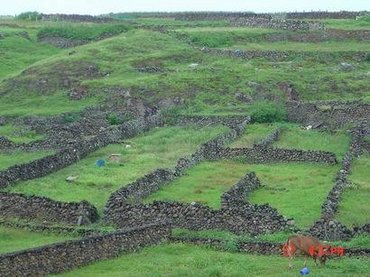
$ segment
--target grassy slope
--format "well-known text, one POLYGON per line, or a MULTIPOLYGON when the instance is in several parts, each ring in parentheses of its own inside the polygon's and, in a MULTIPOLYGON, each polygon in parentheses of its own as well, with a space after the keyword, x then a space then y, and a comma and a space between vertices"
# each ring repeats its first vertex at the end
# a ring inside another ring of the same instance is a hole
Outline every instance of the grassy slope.
MULTIPOLYGON (((293 263, 296 267, 289 272, 287 258, 280 256, 262 256, 218 251, 202 246, 194 246, 183 244, 174 244, 172 245, 161 245, 145 249, 138 253, 131 254, 122 256, 113 260, 106 261, 102 261, 68 273, 62 274, 62 276, 144 276, 256 276, 299 276, 299 270, 303 267, 303 258, 296 258, 293 263)), ((370 269, 370 264, 368 259, 342 258, 328 261, 326 267, 315 268, 312 260, 308 260, 308 266, 311 270, 314 276, 365 276, 370 269)))
POLYGON ((52 46, 45 44, 36 42, 35 30, 26 28, 16 28, 2 27, 0 24, 0 32, 4 33, 7 36, 3 39, 0 39, 0 57, 1 61, 0 66, 0 81, 6 77, 15 74, 36 62, 58 53, 60 50, 52 46), (28 40, 16 34, 22 31, 28 31, 31 39, 32 40, 28 40))
MULTIPOLYGON (((51 69, 67 63, 95 62, 99 67, 100 71, 110 75, 90 80, 81 80, 90 90, 90 96, 84 100, 76 101, 68 100, 67 93, 59 89, 48 92, 48 98, 38 92, 26 91, 20 87, 15 92, 3 97, 0 106, 0 114, 54 114, 63 111, 78 110, 86 106, 99 102, 106 96, 101 93, 102 89, 107 87, 118 86, 131 89, 131 94, 144 99, 149 102, 154 103, 160 99, 178 96, 185 98, 189 104, 186 111, 191 114, 198 113, 231 113, 248 111, 248 106, 235 99, 235 92, 240 92, 251 95, 254 99, 273 98, 284 99, 284 94, 279 88, 279 84, 283 82, 292 83, 299 93, 301 98, 309 100, 318 99, 348 99, 369 97, 367 73, 370 69, 370 64, 366 62, 354 63, 356 70, 345 72, 338 69, 338 64, 344 60, 339 56, 337 61, 317 63, 309 59, 305 60, 297 56, 289 63, 276 64, 267 62, 263 59, 256 59, 248 61, 224 57, 210 56, 194 50, 190 46, 167 35, 149 31, 139 30, 133 30, 116 37, 75 48, 77 53, 69 56, 65 50, 50 58, 34 64, 34 69, 40 71, 51 72, 51 69), (134 67, 139 64, 144 65, 160 64, 166 71, 157 74, 139 73, 134 67), (194 71, 187 66, 192 63, 199 63, 198 67, 194 71), (250 85, 252 81, 261 87, 257 89, 250 85)), ((57 75, 52 76, 47 77, 56 82, 65 77, 57 75)), ((25 80, 30 76, 26 74, 16 77, 20 80, 25 80)), ((335 44, 330 46, 334 51, 339 50, 339 46, 335 44)), ((254 32, 263 34, 264 30, 255 29, 254 32)), ((216 34, 222 37, 228 30, 216 34)))
POLYGON ((172 167, 180 157, 190 154, 201 144, 226 130, 226 127, 209 127, 200 129, 188 127, 167 127, 153 130, 147 133, 134 138, 122 144, 114 144, 92 153, 86 158, 75 164, 47 176, 33 180, 21 182, 10 188, 9 191, 47 196, 62 201, 79 201, 84 199, 89 201, 99 208, 103 207, 110 194, 114 191, 159 167, 172 167), (107 159, 110 154, 122 154, 122 161, 119 163, 108 163, 104 168, 98 168, 94 165, 97 159, 107 159), (69 176, 76 176, 80 176, 75 183, 69 183, 64 180, 69 176), (125 148, 126 143, 130 144, 132 148, 125 148))
POLYGON ((362 156, 353 162, 352 171, 349 179, 354 184, 349 188, 347 188, 343 194, 342 199, 339 206, 339 210, 337 216, 338 219, 345 224, 350 227, 354 226, 352 225, 360 226, 370 222, 370 209, 369 205, 370 193, 370 155, 368 154, 362 156))
POLYGON ((17 151, 14 151, 10 152, 0 152, 0 170, 3 170, 7 168, 16 164, 21 164, 29 162, 43 157, 52 154, 52 152, 50 151, 27 152, 25 152, 17 151))
POLYGON ((63 236, 59 235, 44 233, 43 234, 26 231, 10 228, 0 226, 0 254, 10 252, 36 247, 69 239, 71 238, 63 234, 63 236))

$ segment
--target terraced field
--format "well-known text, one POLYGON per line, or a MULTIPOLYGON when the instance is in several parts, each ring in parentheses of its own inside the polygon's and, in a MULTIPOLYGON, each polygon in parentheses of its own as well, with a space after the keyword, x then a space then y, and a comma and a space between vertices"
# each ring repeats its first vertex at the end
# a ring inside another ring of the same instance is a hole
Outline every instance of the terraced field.
POLYGON ((0 274, 20 275, 113 276, 297 276, 304 258, 295 259, 295 270, 287 271, 288 262, 281 249, 289 236, 296 233, 314 235, 327 244, 344 247, 345 256, 331 255, 325 267, 314 267, 311 259, 308 264, 313 276, 366 276, 370 270, 369 143, 370 132, 369 29, 367 18, 285 21, 287 27, 283 28, 274 19, 262 20, 216 15, 199 19, 200 15, 136 14, 109 14, 110 18, 62 16, 55 21, 9 18, 0 20, 0 115, 0 274), (305 23, 323 25, 326 29, 307 29, 305 23))

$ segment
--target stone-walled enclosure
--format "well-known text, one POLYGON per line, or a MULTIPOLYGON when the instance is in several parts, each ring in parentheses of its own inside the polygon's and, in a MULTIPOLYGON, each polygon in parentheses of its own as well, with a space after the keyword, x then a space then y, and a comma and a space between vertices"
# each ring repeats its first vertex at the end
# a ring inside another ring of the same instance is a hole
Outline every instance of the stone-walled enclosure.
MULTIPOLYGON (((191 115, 171 118, 161 111, 162 107, 187 103, 182 97, 179 101, 164 99, 165 105, 158 103, 151 106, 130 98, 134 103, 128 118, 125 113, 110 106, 99 106, 88 108, 79 113, 80 119, 76 119, 73 112, 49 117, 37 116, 21 118, 0 117, 0 125, 13 124, 28 127, 45 138, 27 143, 16 143, 4 136, 0 136, 0 151, 7 154, 18 151, 23 152, 54 151, 50 155, 22 164, 18 164, 0 171, 0 190, 7 190, 19 181, 34 179, 50 174, 77 162, 103 147, 134 137, 153 128, 172 125, 179 126, 192 124, 197 126, 222 125, 229 127, 228 131, 202 144, 190 155, 179 158, 174 168, 158 168, 113 192, 101 211, 87 201, 69 202, 58 201, 45 197, 0 191, 0 227, 18 228, 38 232, 47 232, 78 235, 78 239, 0 255, 0 276, 41 276, 60 273, 97 261, 114 258, 124 253, 134 252, 144 247, 161 243, 187 243, 212 246, 225 251, 234 251, 266 255, 282 255, 282 244, 265 241, 258 241, 256 236, 281 232, 308 233, 323 240, 334 241, 350 240, 358 234, 370 235, 370 222, 360 226, 347 226, 337 219, 343 193, 351 186, 350 177, 353 161, 370 149, 370 103, 358 101, 326 101, 304 102, 298 100, 285 103, 288 122, 301 124, 302 129, 320 129, 329 132, 338 128, 348 130, 351 141, 343 160, 339 160, 335 153, 326 151, 278 148, 273 145, 286 129, 276 128, 263 138, 249 147, 231 147, 230 143, 247 133, 251 118, 237 106, 235 113, 241 111, 241 115, 217 116, 191 115), (235 184, 219 195, 219 209, 195 202, 159 201, 149 202, 148 198, 154 193, 173 185, 175 180, 189 174, 187 170, 204 162, 221 160, 250 164, 289 163, 314 163, 330 167, 340 162, 339 169, 321 206, 321 215, 306 229, 299 229, 295 224, 295 218, 290 218, 271 204, 251 204, 249 196, 264 185, 257 177, 258 172, 247 171, 235 184), (244 239, 231 239, 234 244, 229 249, 228 239, 177 236, 170 234, 173 228, 200 231, 208 230, 230 232, 234 235, 242 235, 244 239), (109 109, 113 109, 123 121, 113 127, 108 121, 109 109)), ((340 19, 355 19, 363 13, 342 11, 344 12, 316 12, 269 14, 241 13, 131 13, 134 18, 156 17, 172 19, 179 26, 190 27, 206 26, 202 20, 224 20, 225 26, 233 28, 243 27, 276 29, 257 38, 252 36, 244 41, 252 43, 259 40, 274 42, 288 41, 309 43, 353 40, 363 44, 370 41, 370 31, 329 29, 326 25, 311 20, 327 18, 340 19)), ((202 47, 190 40, 186 32, 171 30, 165 25, 147 26, 148 22, 130 26, 134 29, 146 28, 167 34, 188 44, 201 55, 228 56, 249 64, 251 59, 259 58, 268 64, 284 65, 293 58, 328 63, 341 59, 363 64, 370 58, 370 51, 315 52, 244 50, 202 47)), ((42 20, 101 23, 108 23, 116 20, 105 16, 93 16, 57 14, 53 15, 42 14, 42 20)), ((89 42, 57 37, 45 37, 43 41, 61 48, 73 47, 89 42)), ((171 71, 166 68, 138 64, 132 68, 141 74, 166 74, 171 71)), ((370 257, 370 248, 348 248, 344 254, 349 257, 370 257)), ((105 77, 96 64, 85 64, 88 75, 105 77)), ((129 94, 124 87, 103 88, 107 93, 117 89, 121 96, 129 94)), ((69 98, 78 89, 67 83, 69 98)), ((28 84, 43 89, 39 79, 28 84)), ((78 49, 70 51, 67 55, 74 55, 78 49)), ((247 109, 251 101, 244 101, 247 109)), ((365 72, 360 78, 368 77, 365 72)))
POLYGON ((122 231, 117 232, 101 236, 90 237, 79 240, 73 240, 40 247, 38 248, 0 255, 0 276, 43 276, 54 273, 58 273, 66 271, 97 261, 116 257, 121 253, 135 251, 145 246, 157 244, 167 239, 170 234, 170 228, 164 224, 160 224, 122 231))

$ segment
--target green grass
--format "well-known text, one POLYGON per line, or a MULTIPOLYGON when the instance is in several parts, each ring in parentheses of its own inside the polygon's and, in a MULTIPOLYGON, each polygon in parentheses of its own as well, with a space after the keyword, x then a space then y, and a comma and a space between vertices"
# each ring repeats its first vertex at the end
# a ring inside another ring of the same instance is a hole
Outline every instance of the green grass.
POLYGON ((2 99, 0 103, 0 116, 12 116, 23 117, 31 115, 48 116, 71 112, 78 112, 90 106, 92 106, 98 103, 100 98, 98 97, 90 96, 77 101, 71 101, 68 96, 67 92, 58 91, 49 95, 41 95, 37 93, 29 92, 26 97, 18 95, 16 96, 9 94, 1 97, 2 99), (18 99, 14 102, 14 97, 18 99))
POLYGON ((363 18, 358 20, 350 19, 329 19, 323 20, 324 25, 325 24, 327 28, 339 29, 346 30, 370 30, 369 17, 365 18, 363 18))
POLYGON ((17 126, 9 124, 1 126, 0 127, 0 136, 4 136, 16 143, 27 143, 38 140, 40 140, 44 137, 41 135, 36 133, 36 132, 29 129, 25 126, 17 126))
POLYGON ((51 56, 57 54, 60 50, 52 46, 36 42, 34 37, 31 31, 31 40, 28 40, 19 36, 15 34, 12 29, 10 33, 8 28, 3 28, 0 24, 0 32, 8 33, 10 34, 3 39, 0 39, 0 57, 1 61, 0 66, 0 81, 9 75, 13 75, 36 62, 51 56))
MULTIPOLYGON (((178 243, 180 244, 162 245, 147 248, 139 252, 122 256, 112 260, 99 262, 61 275, 64 276, 174 276, 298 276, 300 268, 303 268, 303 258, 296 258, 293 263, 296 267, 290 271, 288 269, 288 258, 281 256, 265 256, 237 253, 232 253, 214 250, 205 246, 194 246, 178 243)), ((370 269, 370 264, 368 259, 345 258, 339 258, 328 261, 325 267, 315 267, 313 260, 308 260, 308 266, 312 272, 313 276, 365 276, 370 269)))
POLYGON ((316 150, 327 151, 332 152, 336 154, 338 160, 341 161, 343 157, 349 146, 349 142, 350 138, 345 132, 341 131, 336 132, 332 134, 327 132, 315 130, 304 130, 300 129, 298 125, 292 124, 283 124, 285 131, 281 135, 278 141, 273 144, 277 147, 288 148, 293 148, 307 150, 316 150))
POLYGON ((51 154, 53 153, 50 151, 27 152, 22 152, 17 150, 9 152, 0 152, 0 170, 3 170, 9 167, 17 164, 21 164, 33 161, 33 160, 41 158, 51 154))
POLYGON ((121 33, 129 30, 129 26, 124 24, 90 24, 62 23, 59 25, 50 26, 41 28, 37 34, 37 37, 40 39, 44 37, 51 36, 61 37, 69 39, 88 40, 92 40, 97 39, 100 37, 117 35, 121 33))
POLYGON ((276 125, 272 124, 268 124, 264 123, 265 124, 252 124, 248 125, 243 136, 242 136, 238 139, 232 143, 231 142, 230 147, 236 148, 251 147, 256 143, 260 142, 263 139, 276 128, 276 125))
POLYGON ((352 183, 352 186, 346 189, 342 195, 342 199, 339 206, 337 217, 338 220, 350 227, 354 226, 352 225, 361 226, 370 222, 370 209, 369 205, 370 193, 370 154, 365 154, 357 159, 353 161, 351 170, 352 172, 349 179, 352 183))
POLYGON ((228 129, 225 127, 208 127, 204 128, 184 127, 167 127, 165 128, 157 128, 121 144, 114 144, 101 149, 91 154, 77 163, 47 176, 33 180, 21 182, 8 189, 9 191, 46 196, 61 201, 74 201, 87 200, 101 209, 107 200, 110 194, 119 188, 134 181, 155 169, 175 166, 178 159, 195 151, 200 144, 205 142, 228 129), (108 160, 109 154, 121 154, 121 161, 117 163, 113 162, 108 162, 106 166, 98 169, 95 164, 96 160, 100 159, 104 159, 108 160), (76 183, 69 183, 64 180, 69 176, 79 176, 76 183), (125 148, 126 144, 130 144, 132 148, 125 148))
POLYGON ((71 237, 64 235, 58 235, 46 233, 35 233, 27 231, 11 228, 0 226, 0 254, 4 253, 17 251, 40 246, 57 242, 60 242, 66 240, 71 239, 71 237))
POLYGON ((336 173, 339 169, 339 165, 334 166, 311 164, 295 163, 283 164, 285 163, 269 164, 245 164, 234 161, 217 161, 215 162, 204 162, 188 170, 186 175, 181 177, 147 198, 144 202, 149 203, 155 200, 174 200, 188 203, 193 201, 208 205, 214 208, 220 208, 220 197, 222 193, 226 191, 248 172, 255 171, 263 186, 263 187, 251 193, 248 200, 257 204, 269 203, 272 207, 277 208, 279 212, 286 216, 294 218, 298 226, 303 227, 309 227, 320 215, 321 205, 333 185, 333 179, 336 173))

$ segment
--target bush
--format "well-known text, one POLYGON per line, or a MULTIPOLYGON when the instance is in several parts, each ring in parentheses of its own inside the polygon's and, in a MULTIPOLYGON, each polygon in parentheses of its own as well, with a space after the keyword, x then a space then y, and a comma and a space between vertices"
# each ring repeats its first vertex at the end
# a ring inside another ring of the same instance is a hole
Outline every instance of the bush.
POLYGON ((39 13, 35 11, 33 12, 25 12, 20 14, 15 18, 22 20, 27 20, 36 21, 41 19, 42 18, 40 13, 39 13))
POLYGON ((257 102, 251 106, 251 118, 252 122, 260 123, 264 123, 279 122, 286 120, 287 114, 286 115, 286 110, 284 106, 275 102, 261 101, 262 102, 257 102))
POLYGON ((112 113, 107 114, 106 118, 110 125, 118 125, 123 123, 123 119, 121 119, 117 113, 112 112, 112 113))

